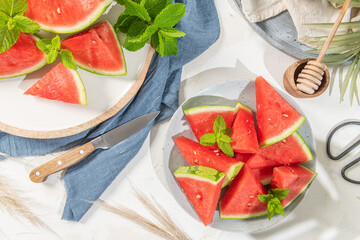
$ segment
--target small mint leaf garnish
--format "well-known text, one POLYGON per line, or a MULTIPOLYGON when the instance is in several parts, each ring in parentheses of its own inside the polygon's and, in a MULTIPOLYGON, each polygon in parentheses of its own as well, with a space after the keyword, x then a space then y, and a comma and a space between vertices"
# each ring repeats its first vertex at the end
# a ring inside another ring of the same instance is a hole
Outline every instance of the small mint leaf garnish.
POLYGON ((231 134, 232 130, 232 128, 228 126, 225 128, 224 134, 229 136, 231 134))
POLYGON ((35 33, 39 31, 40 25, 36 22, 32 20, 31 19, 21 15, 16 15, 15 17, 14 15, 15 26, 21 31, 19 32, 28 33, 35 33))
POLYGON ((160 13, 163 8, 164 10, 164 8, 172 3, 172 0, 144 0, 140 2, 145 8, 148 12, 151 18, 153 19, 160 13))
POLYGON ((220 141, 227 143, 230 143, 234 141, 228 136, 229 135, 224 134, 222 134, 220 138, 220 141))
POLYGON ((20 32, 19 30, 15 28, 13 30, 9 30, 7 27, 3 27, 1 28, 0 29, 0 53, 3 53, 16 43, 17 39, 19 38, 20 32))
POLYGON ((47 64, 49 64, 53 63, 56 59, 58 55, 58 51, 54 50, 52 50, 47 54, 46 58, 47 62, 47 64))
POLYGON ((203 134, 205 135, 201 136, 200 140, 200 144, 204 146, 208 146, 212 145, 216 143, 216 137, 214 133, 210 133, 206 134, 203 134))
POLYGON ((77 69, 77 65, 76 64, 73 56, 71 52, 67 49, 63 49, 59 52, 60 58, 61 56, 61 61, 64 66, 71 69, 77 69))
POLYGON ((0 11, 4 12, 6 14, 11 17, 19 14, 23 14, 26 12, 27 8, 27 1, 25 0, 1 0, 0 3, 0 11))
POLYGON ((220 115, 218 115, 215 120, 214 123, 213 127, 213 131, 215 134, 219 134, 223 133, 223 130, 224 132, 226 128, 226 124, 224 118, 220 115))
POLYGON ((158 14, 154 20, 154 24, 155 24, 160 28, 170 28, 176 25, 179 21, 185 14, 185 5, 180 3, 176 3, 169 5, 166 7, 158 14))
POLYGON ((285 215, 284 210, 280 201, 285 198, 288 194, 289 193, 289 189, 280 189, 276 188, 278 189, 271 189, 269 194, 263 195, 257 195, 259 201, 268 203, 267 206, 268 214, 268 218, 270 221, 273 216, 275 212, 284 216, 285 215))
POLYGON ((226 154, 226 155, 230 157, 234 157, 234 153, 232 148, 230 144, 226 142, 220 141, 219 140, 218 145, 222 152, 226 154))
POLYGON ((165 37, 176 38, 180 37, 184 37, 186 35, 185 33, 174 28, 163 28, 158 31, 165 37))
POLYGON ((125 9, 124 14, 131 16, 135 16, 144 21, 149 22, 151 21, 151 16, 150 18, 149 14, 145 8, 145 7, 136 2, 134 2, 130 0, 121 0, 121 4, 125 5, 125 9))

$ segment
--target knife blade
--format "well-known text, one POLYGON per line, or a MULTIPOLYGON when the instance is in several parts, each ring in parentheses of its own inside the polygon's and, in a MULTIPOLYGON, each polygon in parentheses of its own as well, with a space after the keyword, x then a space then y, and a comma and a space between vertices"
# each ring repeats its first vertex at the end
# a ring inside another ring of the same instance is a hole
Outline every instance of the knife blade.
POLYGON ((77 163, 83 159, 97 149, 108 149, 114 146, 138 132, 145 127, 150 123, 157 117, 160 112, 156 111, 148 114, 143 115, 113 129, 99 136, 91 141, 79 146, 60 156, 36 168, 30 172, 29 176, 30 180, 36 183, 42 182, 50 175, 57 172, 69 167, 77 163))

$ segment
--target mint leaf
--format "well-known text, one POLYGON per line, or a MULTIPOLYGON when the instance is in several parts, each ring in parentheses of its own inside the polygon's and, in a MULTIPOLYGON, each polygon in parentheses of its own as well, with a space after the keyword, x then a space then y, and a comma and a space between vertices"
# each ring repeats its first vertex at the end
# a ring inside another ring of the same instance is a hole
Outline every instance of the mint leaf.
POLYGON ((170 28, 176 25, 179 21, 185 14, 185 5, 181 3, 176 3, 169 5, 162 10, 156 17, 154 20, 154 24, 155 24, 160 28, 170 28))
POLYGON ((227 135, 223 134, 224 135, 221 135, 220 139, 222 142, 229 143, 234 141, 227 135))
POLYGON ((257 195, 257 196, 259 200, 259 201, 264 202, 270 202, 270 200, 274 198, 273 194, 268 194, 264 195, 257 195))
POLYGON ((214 123, 213 128, 213 132, 216 134, 221 134, 225 131, 226 127, 226 124, 224 118, 220 115, 218 115, 215 120, 214 123))
POLYGON ((148 13, 144 6, 142 6, 139 4, 130 0, 122 0, 123 4, 124 4, 126 9, 124 9, 126 10, 122 13, 131 16, 135 16, 147 22, 151 22, 151 18, 148 13))
POLYGON ((274 196, 275 197, 279 200, 281 201, 282 200, 288 195, 289 191, 289 189, 281 189, 277 188, 275 189, 271 189, 271 191, 274 196))
POLYGON ((174 28, 161 28, 163 29, 159 30, 162 35, 166 37, 170 37, 174 38, 183 37, 186 35, 185 33, 174 28))
POLYGON ((178 51, 177 44, 177 39, 175 38, 170 38, 162 36, 163 35, 159 32, 158 31, 158 35, 159 43, 158 50, 159 54, 163 57, 167 56, 172 55, 172 54, 177 55, 178 51))
POLYGON ((115 25, 114 26, 115 32, 120 31, 124 33, 127 33, 129 28, 134 21, 139 20, 139 18, 135 16, 130 16, 125 14, 121 14, 118 19, 115 25))
POLYGON ((61 56, 61 61, 64 66, 71 69, 76 69, 77 67, 77 66, 73 57, 72 53, 67 49, 63 49, 59 52, 60 58, 61 56))
POLYGON ((57 35, 51 40, 51 44, 54 50, 60 50, 61 46, 61 41, 59 35, 57 35))
POLYGON ((273 200, 274 198, 270 200, 267 205, 268 214, 268 218, 270 221, 273 216, 275 212, 275 208, 277 207, 275 202, 273 200))
POLYGON ((206 134, 203 134, 205 135, 201 136, 200 140, 200 144, 204 146, 208 146, 212 145, 216 143, 216 137, 214 133, 210 133, 206 134))
POLYGON ((0 12, 0 27, 2 27, 6 26, 8 21, 10 18, 8 15, 1 11, 0 12))
POLYGON ((228 126, 225 128, 224 134, 229 136, 231 134, 232 130, 232 128, 228 126))
POLYGON ((274 198, 270 201, 273 202, 274 208, 274 210, 275 212, 284 216, 285 215, 284 210, 280 201, 278 198, 274 198))
POLYGON ((130 26, 128 30, 128 36, 133 37, 133 36, 137 36, 143 33, 146 29, 148 25, 147 24, 147 23, 139 19, 139 20, 134 21, 130 26))
POLYGON ((37 40, 36 44, 39 49, 43 52, 47 54, 49 54, 51 50, 51 44, 52 46, 51 39, 42 39, 38 41, 37 40))
POLYGON ((46 61, 47 59, 47 64, 49 64, 53 63, 56 59, 58 55, 58 51, 54 50, 52 50, 47 54, 46 61))
POLYGON ((144 46, 148 41, 151 35, 155 33, 157 29, 157 26, 153 25, 146 27, 145 31, 144 31, 140 33, 136 36, 130 36, 128 35, 125 40, 124 46, 127 50, 131 51, 135 51, 138 50, 144 46))
POLYGON ((141 1, 141 3, 145 8, 148 12, 151 18, 154 19, 164 8, 172 3, 172 0, 145 0, 141 1))
POLYGON ((6 14, 11 17, 16 15, 19 14, 23 14, 26 12, 27 8, 27 1, 25 0, 1 0, 0 3, 0 11, 4 12, 6 14))
POLYGON ((0 29, 0 54, 4 52, 14 45, 19 37, 20 33, 20 31, 19 30, 15 28, 13 30, 9 30, 6 26, 1 28, 0 29))
POLYGON ((234 157, 234 153, 232 148, 230 144, 225 142, 219 141, 218 140, 218 145, 222 152, 226 154, 226 155, 230 157, 234 157))
POLYGON ((17 15, 13 17, 13 18, 15 22, 15 26, 21 31, 19 32, 30 33, 35 33, 39 31, 39 29, 40 25, 31 19, 21 15, 17 15))

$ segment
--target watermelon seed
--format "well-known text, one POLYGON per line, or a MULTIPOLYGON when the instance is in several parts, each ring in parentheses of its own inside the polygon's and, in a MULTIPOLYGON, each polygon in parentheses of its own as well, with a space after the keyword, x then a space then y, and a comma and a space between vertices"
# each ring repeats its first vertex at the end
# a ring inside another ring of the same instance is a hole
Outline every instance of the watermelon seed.
POLYGON ((56 8, 58 9, 56 10, 60 15, 61 11, 60 8, 56 8))
POLYGON ((215 152, 213 153, 218 153, 220 151, 217 149, 213 151, 215 152))
POLYGON ((283 140, 281 141, 285 143, 286 143, 286 139, 285 139, 283 140))
POLYGON ((254 198, 254 196, 253 195, 249 195, 249 198, 254 198))
POLYGON ((198 163, 198 160, 196 159, 193 161, 196 163, 198 163))
POLYGON ((221 154, 217 153, 215 154, 218 156, 221 154))
POLYGON ((196 151, 193 151, 194 155, 198 154, 196 152, 196 151))
POLYGON ((251 134, 251 131, 249 131, 248 134, 251 134))
POLYGON ((288 115, 287 114, 283 114, 284 117, 288 117, 288 115))
POLYGON ((95 44, 96 44, 96 41, 93 40, 92 43, 95 44))
POLYGON ((269 121, 271 121, 271 118, 268 118, 269 121))
POLYGON ((196 198, 200 199, 202 197, 199 195, 200 194, 196 195, 196 198))
POLYGON ((252 204, 251 203, 247 203, 247 206, 252 206, 252 204))
POLYGON ((246 123, 250 122, 248 121, 250 120, 246 120, 246 123))

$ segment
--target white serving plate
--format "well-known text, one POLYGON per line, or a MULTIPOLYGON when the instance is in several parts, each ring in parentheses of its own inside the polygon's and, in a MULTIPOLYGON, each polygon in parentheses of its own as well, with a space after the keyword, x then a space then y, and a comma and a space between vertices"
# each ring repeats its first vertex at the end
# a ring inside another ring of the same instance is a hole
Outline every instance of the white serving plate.
MULTIPOLYGON (((127 75, 118 77, 104 76, 91 73, 78 68, 79 73, 85 86, 87 95, 87 106, 82 106, 44 99, 23 94, 28 88, 38 80, 55 65, 58 61, 26 76, 19 77, 0 80, 0 130, 21 136, 37 138, 52 138, 68 136, 78 133, 96 125, 107 119, 115 114, 131 99, 141 85, 138 80, 139 76, 146 74, 147 67, 145 63, 149 52, 152 52, 148 43, 145 47, 138 51, 132 52, 123 49, 126 61, 127 69, 127 75)), ((117 3, 104 13, 95 23, 107 19, 113 24, 115 24, 118 16, 125 9, 117 3)), ((53 37, 54 34, 39 32, 40 37, 53 37)), ((70 34, 66 35, 61 35, 62 40, 70 34)), ((125 37, 119 34, 120 41, 125 37)))
MULTIPOLYGON (((174 143, 173 138, 180 136, 184 136, 196 141, 196 139, 183 113, 183 110, 195 106, 216 104, 234 106, 239 101, 253 109, 255 112, 255 88, 254 81, 246 80, 235 80, 221 83, 220 83, 202 91, 192 98, 183 103, 174 114, 170 121, 165 138, 164 151, 164 170, 166 179, 166 183, 163 182, 179 205, 192 217, 201 222, 200 219, 178 184, 173 174, 177 168, 184 165, 188 165, 182 156, 178 148, 174 143)), ((305 192, 289 206, 285 210, 285 217, 276 213, 270 222, 266 216, 242 220, 230 220, 220 219, 218 210, 216 210, 211 227, 223 230, 241 232, 249 232, 258 231, 269 227, 283 220, 301 201, 305 197, 305 192)), ((307 119, 302 126, 297 130, 301 135, 313 154, 314 160, 306 162, 304 165, 315 171, 315 142, 313 138, 312 131, 307 119)), ((278 89, 276 89, 287 101, 305 117, 305 113, 300 108, 288 95, 278 89)))

